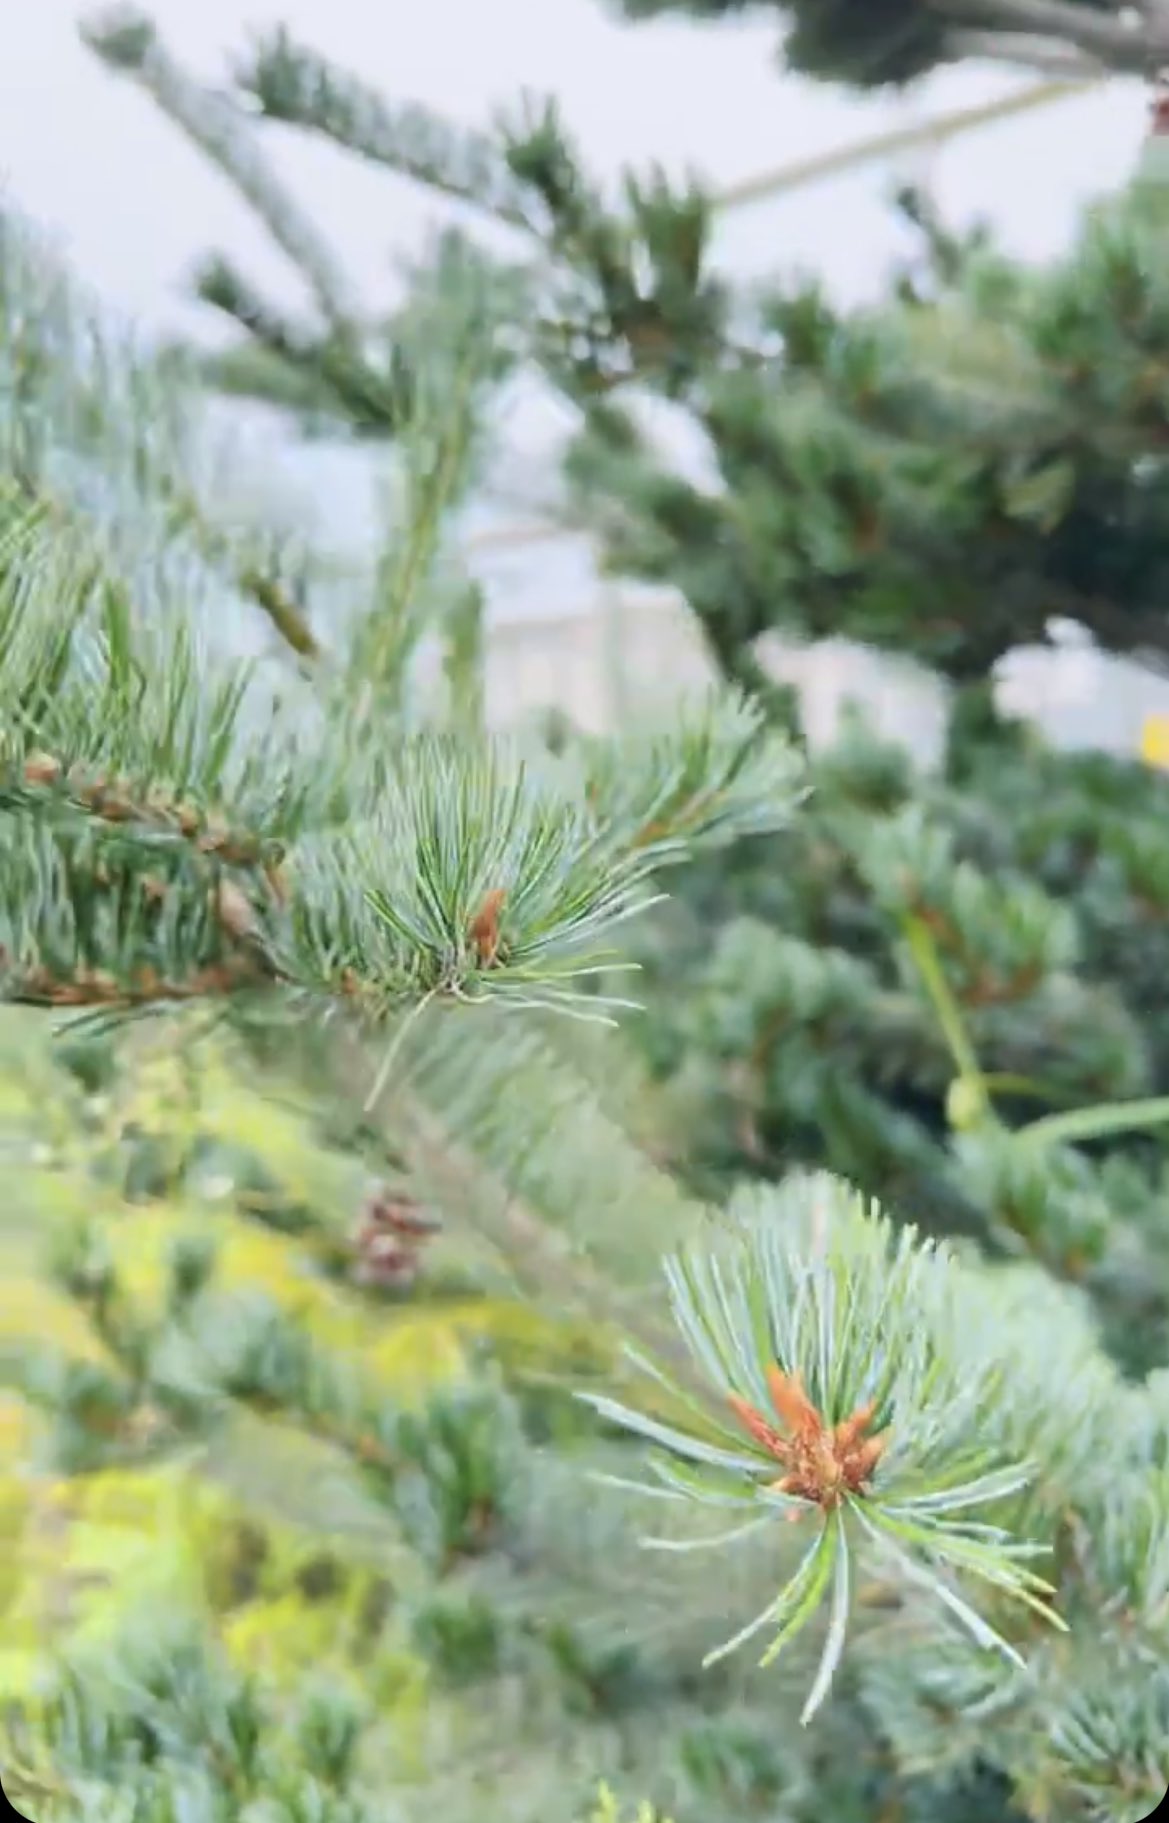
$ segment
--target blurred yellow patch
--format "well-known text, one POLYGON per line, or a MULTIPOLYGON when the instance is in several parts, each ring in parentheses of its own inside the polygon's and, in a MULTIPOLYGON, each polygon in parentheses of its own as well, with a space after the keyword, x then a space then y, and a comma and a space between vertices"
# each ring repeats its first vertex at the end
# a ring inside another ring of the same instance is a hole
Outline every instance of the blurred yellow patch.
POLYGON ((303 1116, 269 1097, 249 1095, 221 1062, 208 1066, 201 1080, 200 1130, 251 1154, 271 1167, 286 1193, 313 1206, 335 1206, 351 1199, 363 1174, 352 1159, 327 1150, 314 1140, 303 1116))
POLYGON ((64 1646, 110 1637, 131 1611, 152 1600, 167 1608, 200 1601, 204 1581, 197 1529, 207 1523, 213 1504, 224 1504, 215 1490, 197 1484, 180 1464, 151 1471, 103 1471, 82 1477, 54 1479, 15 1471, 0 1478, 0 1613, 4 1650, 0 1664, 0 1690, 9 1695, 26 1693, 49 1668, 54 1654, 64 1646))
POLYGON ((642 1802, 635 1813, 622 1812, 610 1787, 603 1782, 598 1789, 596 1808, 589 1815, 586 1823, 670 1823, 670 1819, 663 1816, 648 1802, 642 1802))
POLYGON ((9 1467, 30 1461, 43 1435, 43 1422, 33 1407, 17 1393, 0 1389, 0 1473, 7 1471, 9 1467))
POLYGON ((275 1682, 296 1682, 310 1665, 319 1672, 338 1656, 345 1644, 345 1616, 330 1606, 310 1607, 299 1594, 291 1592, 275 1600, 253 1602, 222 1622, 221 1637, 230 1658, 240 1669, 264 1675, 275 1682))
POLYGON ((1145 718, 1141 731, 1140 754, 1145 763, 1157 769, 1169 769, 1169 714, 1151 714, 1145 718))
POLYGON ((466 1372, 467 1361, 456 1327, 448 1319, 424 1315, 395 1320, 372 1337, 364 1358, 377 1384, 384 1385, 398 1403, 414 1403, 435 1389, 458 1379, 466 1372))
POLYGON ((42 1277, 10 1274, 6 1260, 0 1268, 0 1350, 18 1344, 52 1348, 76 1360, 111 1366, 112 1358, 82 1310, 66 1293, 42 1277))
POLYGON ((27 1479, 6 1472, 0 1478, 0 1635, 7 1639, 9 1610, 17 1599, 22 1586, 24 1538, 32 1501, 32 1494, 27 1479))
MULTIPOLYGON (((361 1162, 318 1142, 310 1119, 251 1090, 231 1059, 203 1046, 188 1064, 127 1039, 129 1070, 98 1097, 85 1097, 48 1063, 47 1021, 8 1022, 0 1008, 0 1349, 18 1357, 39 1348, 122 1375, 83 1308, 48 1276, 56 1238, 89 1228, 109 1255, 116 1284, 115 1314, 133 1336, 167 1320, 175 1245, 203 1233, 214 1243, 213 1290, 262 1294, 303 1329, 327 1363, 361 1387, 360 1404, 413 1405, 472 1372, 477 1342, 532 1375, 564 1375, 607 1348, 605 1339, 502 1298, 455 1297, 381 1304, 318 1272, 312 1243, 261 1225, 268 1178, 275 1198, 347 1224, 359 1208, 366 1175, 361 1162), (202 1197, 178 1191, 148 1203, 125 1202, 105 1165, 128 1123, 173 1148, 177 1162, 197 1136, 223 1142, 224 1166, 208 1167, 202 1197)), ((392 1734, 395 1778, 428 1777, 435 1743, 464 1720, 463 1701, 437 1688, 409 1639, 404 1618, 432 1575, 405 1539, 379 1477, 362 1468, 363 1439, 329 1416, 236 1407, 174 1461, 63 1477, 37 1471, 57 1424, 16 1395, 0 1394, 0 1702, 34 1693, 62 1651, 107 1642, 142 1617, 198 1613, 235 1663, 291 1691, 313 1670, 333 1680, 355 1677, 392 1734)), ((127 1448, 143 1440, 127 1429, 127 1448)))

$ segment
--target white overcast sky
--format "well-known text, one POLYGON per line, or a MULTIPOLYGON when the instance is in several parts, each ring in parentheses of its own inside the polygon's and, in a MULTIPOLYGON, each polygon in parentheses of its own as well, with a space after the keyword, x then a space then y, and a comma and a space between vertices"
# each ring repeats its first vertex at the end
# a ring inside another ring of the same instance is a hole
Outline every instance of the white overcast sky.
MULTIPOLYGON (((1020 79, 989 68, 964 68, 933 79, 914 96, 865 100, 786 77, 775 61, 774 14, 719 29, 676 23, 631 29, 615 26, 600 0, 265 0, 155 0, 151 11, 171 48, 195 71, 215 81, 253 28, 280 22, 396 99, 418 99, 471 126, 525 89, 556 94, 594 172, 612 178, 624 164, 659 160, 672 173, 694 168, 717 185, 726 184, 905 120, 987 98, 1020 79)), ((53 234, 78 271, 107 301, 151 326, 206 325, 183 300, 184 279, 197 257, 212 247, 227 253, 278 296, 296 297, 295 283, 228 185, 135 88, 109 74, 78 41, 77 20, 92 9, 73 0, 7 0, 12 16, 0 62, 0 192, 53 234)), ((1143 99, 1120 84, 972 134, 942 154, 933 170, 936 194, 951 220, 989 215, 1016 253, 1041 259, 1064 244, 1083 201, 1120 181, 1131 167, 1143 128, 1143 99)), ((898 240, 884 200, 899 171, 884 167, 738 212, 719 229, 718 256, 735 274, 753 278, 796 265, 821 272, 847 297, 876 289, 898 240)), ((282 132, 269 136, 273 157, 330 235, 364 297, 377 301, 393 258, 414 248, 443 205, 396 179, 282 132)))

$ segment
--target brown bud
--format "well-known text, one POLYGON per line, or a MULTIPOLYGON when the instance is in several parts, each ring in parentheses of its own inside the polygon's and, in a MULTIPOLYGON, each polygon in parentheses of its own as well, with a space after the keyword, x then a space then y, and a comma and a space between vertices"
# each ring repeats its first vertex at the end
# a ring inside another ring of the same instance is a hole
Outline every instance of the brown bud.
POLYGON ((256 913, 245 893, 232 880, 224 879, 219 882, 215 896, 217 917, 226 932, 235 939, 241 940, 253 934, 257 926, 256 913))
POLYGON ((198 848, 205 853, 214 853, 224 851, 230 843, 230 831, 226 822, 220 814, 210 813, 204 821, 198 839, 198 848))
POLYGON ((47 753, 37 751, 27 756, 24 765, 24 782, 30 785, 49 785, 55 783, 61 774, 62 768, 59 761, 47 753))
POLYGON ((468 935, 475 948, 479 967, 491 968, 497 960, 500 941, 500 918, 507 896, 505 889, 496 888, 487 893, 468 927, 468 935))

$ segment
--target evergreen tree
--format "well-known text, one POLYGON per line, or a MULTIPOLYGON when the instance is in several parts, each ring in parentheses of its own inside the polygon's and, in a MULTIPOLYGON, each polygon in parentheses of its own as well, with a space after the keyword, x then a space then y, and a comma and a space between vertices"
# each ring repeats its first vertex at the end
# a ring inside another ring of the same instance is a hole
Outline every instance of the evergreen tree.
MULTIPOLYGON (((615 206, 590 179, 553 105, 534 104, 483 134, 458 134, 416 105, 393 106, 282 30, 263 36, 234 72, 235 102, 198 88, 178 69, 147 20, 122 13, 86 28, 102 58, 146 87, 183 130, 209 146, 321 297, 317 268, 324 256, 269 172, 261 178, 254 119, 290 125, 472 206, 519 237, 508 278, 525 293, 526 335, 511 338, 515 357, 532 359, 585 413, 585 434, 572 464, 581 490, 600 471, 587 522, 599 522, 615 567, 683 588, 721 671, 759 683, 749 650, 763 632, 847 636, 918 657, 958 681, 982 679, 1011 647, 1041 641, 1053 614, 1078 620, 1108 651, 1169 651, 1162 592, 1159 313, 1166 280, 1160 187, 1145 184, 1091 215, 1069 256, 1040 273, 1004 259, 981 233, 962 241, 935 219, 927 198, 906 192, 901 204, 921 230, 924 257, 903 274, 897 298, 870 310, 839 311, 816 284, 786 278, 752 298, 735 297, 711 264, 712 205, 699 188, 629 174, 615 206), (684 407, 706 438, 718 479, 704 488, 670 473, 629 408, 647 390, 684 407), (928 570, 935 582, 928 605, 917 580, 928 570)), ((333 306, 321 303, 319 323, 288 325, 215 255, 196 278, 199 293, 245 328, 246 340, 213 366, 216 382, 287 403, 318 402, 309 420, 392 439, 393 407, 370 408, 377 372, 360 381, 364 405, 331 391, 333 306)), ((402 367, 383 323, 349 328, 346 360, 402 367)))
MULTIPOLYGON (((1164 300, 1169 292, 1159 186, 1145 182, 1090 215, 1071 253, 1047 271, 1020 269, 980 236, 958 241, 916 195, 903 200, 921 232, 922 253, 884 305, 845 313, 804 281, 737 301, 709 268, 710 209, 701 196, 629 180, 623 209, 606 205, 552 114, 468 144, 413 109, 393 108, 281 33, 263 41, 236 78, 254 106, 520 224, 537 249, 524 278, 542 307, 529 351, 581 407, 583 427, 569 462, 576 507, 600 532, 613 570, 677 588, 693 608, 718 671, 775 703, 760 659, 762 637, 846 635, 929 663, 959 689, 955 726, 970 727, 996 663, 1018 644, 1042 642, 1053 612, 1077 619, 1108 650, 1164 654, 1166 512, 1160 434, 1164 300), (642 427, 637 399, 664 393, 706 437, 714 480, 702 485, 673 471, 642 427)), ((1045 754, 993 724, 986 741, 956 740, 947 777, 922 792, 896 758, 858 747, 827 758, 780 868, 768 851, 692 886, 649 962, 662 983, 662 1019, 650 1024, 658 1064, 719 1092, 701 1097, 702 1173, 828 1163, 931 1226, 981 1233, 997 1249, 1035 1248, 1048 1265, 1091 1283, 1112 1342, 1135 1367, 1164 1347, 1156 1211, 1162 1175, 1154 1090, 1163 1082, 1160 839, 1164 786, 1139 769, 1045 754), (1128 1130, 1108 1115, 1108 1146, 1032 1157, 1024 1173, 1003 1137, 1042 1108, 1134 1098, 1128 1130), (676 993, 685 955, 700 972, 694 996, 676 993), (1118 933, 1140 932, 1138 960, 1118 933), (726 927, 711 955, 710 923, 726 927)), ((157 91, 166 55, 142 25, 135 69, 157 91)), ((96 41, 127 66, 125 28, 96 41)))
MULTIPOLYGON (((1033 756, 1016 736, 968 737, 989 666, 1042 612, 1034 594, 1077 574, 1055 536, 1074 502, 1135 577, 1154 558, 1155 432, 1135 376, 1150 373, 1161 279, 1121 256, 1151 232, 1145 204, 1129 203, 1088 233, 1119 352, 1118 385, 1075 360, 1077 336, 1096 351, 1106 325, 1076 312, 1080 292, 1014 272, 985 248, 957 249, 933 233, 934 268, 884 313, 843 320, 805 290, 744 310, 708 272, 704 200, 630 182, 623 208, 603 204, 550 115, 468 146, 416 112, 392 109, 282 36, 265 44, 240 81, 262 108, 491 209, 532 242, 528 352, 582 405, 588 423, 574 474, 620 568, 679 582, 728 681, 765 682, 755 638, 768 629, 854 631, 926 655, 972 692, 947 778, 921 793, 898 760, 862 742, 817 767, 817 797, 789 836, 687 885, 680 932, 649 924, 657 1044, 701 1080, 698 1187, 719 1196, 744 1165, 763 1182, 736 1190, 717 1217, 658 1175, 622 1132, 612 1084, 589 1097, 542 1052, 499 1048, 490 1024, 411 1025, 390 1062, 430 1087, 414 1148, 547 1298, 575 1298, 666 1360, 664 1376, 591 1393, 605 1433, 575 1437, 562 1501, 536 1497, 554 1462, 522 1487, 510 1614, 546 1590, 617 1617, 618 1632, 557 1633, 557 1662, 580 1670, 594 1714, 620 1714, 619 1742, 586 1736, 596 1773, 614 1753, 673 1815, 917 1817, 1132 1819, 1149 1814, 1169 1784, 1164 1592, 1166 1423, 1157 1221, 1161 1161, 1155 1000, 1162 782, 1096 763, 1033 756), (633 378, 685 405, 707 426, 727 484, 704 497, 645 448, 618 389, 633 378), (604 1532, 577 1479, 603 1447, 623 1488, 634 1478, 623 1433, 656 1445, 646 1492, 663 1552, 632 1571, 620 1522, 604 1532), (742 1676, 720 1650, 728 1607, 765 1646, 772 1669, 742 1676), (868 1190, 898 1188, 897 1230, 837 1178, 785 1176, 796 1162, 835 1165, 868 1190), (652 1256, 664 1247, 681 1350, 666 1343, 654 1311, 652 1256), (936 562, 965 534, 954 613, 939 628, 936 562), (1139 898, 1150 906, 1144 953, 1116 956, 1115 930, 1139 898), (961 586, 996 534, 1014 555, 961 586), (877 519, 880 588, 858 561, 877 519), (1130 511, 1105 511, 1092 490, 1108 477, 1130 511), (715 1662, 699 1699, 687 1677, 705 1650, 715 1662), (1069 373, 1043 367, 1057 327, 1069 373), (1094 380, 1094 414, 1065 431, 1094 380), (960 1235, 952 1249, 903 1224, 960 1235), (576 1244, 548 1251, 550 1227, 576 1244), (1070 912, 1051 896, 1073 881, 1070 912)), ((374 435, 402 437, 404 412, 359 412, 328 375, 366 371, 379 348, 410 399, 417 358, 399 329, 281 333, 238 289, 230 308, 251 336, 233 367, 238 383, 374 435)), ((289 246, 288 211, 248 153, 247 120, 185 87, 148 27, 123 25, 96 36, 236 173, 289 246)), ((474 1696, 498 1744, 508 1689, 548 1728, 504 1631, 474 1601, 425 1624, 455 1676, 490 1665, 474 1696)), ((569 739, 564 754, 590 816, 622 828, 648 870, 666 828, 623 760, 569 739)), ((1153 589, 1105 615, 1098 586, 1082 615, 1115 648, 1160 643, 1153 589)), ((496 944, 483 883, 446 923, 471 943, 472 987, 515 964, 496 944)), ((324 1383, 298 1356, 285 1372, 286 1401, 320 1411, 324 1383)), ((658 804, 684 810, 664 747, 649 752, 658 804)), ((359 984, 369 975, 359 908, 345 958, 359 984)), ((519 1812, 514 1762, 490 1799, 519 1812)), ((409 977, 407 999, 434 993, 433 966, 409 977)))
POLYGON ((613 1337, 663 1334, 644 1308, 659 1245, 702 1219, 614 1125, 585 1048, 556 1036, 557 1019, 604 1010, 586 990, 610 931, 639 909, 682 844, 768 828, 791 811, 798 766, 743 699, 724 696, 672 730, 554 756, 489 740, 478 726, 447 524, 481 443, 474 392, 491 369, 495 319, 483 273, 445 262, 396 327, 412 373, 386 545, 341 603, 309 551, 275 570, 262 528, 219 520, 203 488, 198 400, 181 376, 107 329, 18 222, 6 219, 0 265, 4 448, 0 607, 0 954, 5 1046, 3 1673, 10 1718, 4 1782, 40 1815, 388 1817, 442 1800, 451 1816, 583 1817, 603 1766, 663 1784, 674 1733, 644 1724, 640 1749, 621 1745, 628 1690, 696 1725, 718 1715, 627 1660, 610 1613, 572 1600, 591 1553, 619 1584, 631 1571, 593 1505, 574 1529, 583 1465, 539 1448, 540 1433, 591 1443, 569 1396, 582 1375, 618 1385, 613 1337), (421 727, 403 681, 423 635, 448 642, 450 690, 421 727), (623 1240, 627 1278, 590 1276, 564 1242, 593 1226, 623 1240), (271 649, 241 661, 221 631, 240 612, 271 628, 271 649), (436 1218, 448 1256, 412 1297, 436 1218))

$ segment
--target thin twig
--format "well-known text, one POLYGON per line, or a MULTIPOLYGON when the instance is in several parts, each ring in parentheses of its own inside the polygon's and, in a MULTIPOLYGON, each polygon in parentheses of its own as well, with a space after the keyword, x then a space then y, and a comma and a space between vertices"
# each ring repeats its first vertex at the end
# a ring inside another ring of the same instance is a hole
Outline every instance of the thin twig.
POLYGON ((970 1092, 980 1113, 991 1114, 991 1104, 984 1077, 956 1000, 946 980, 933 938, 927 926, 919 916, 911 915, 905 922, 906 939, 923 984, 929 996, 961 1081, 970 1092))
POLYGON ((881 158, 920 146, 937 145, 986 124, 1018 115, 1086 91, 1092 85, 1088 82, 1051 81, 1030 85, 988 102, 890 130, 741 181, 714 195, 713 206, 718 211, 734 209, 799 189, 871 163, 881 158))

